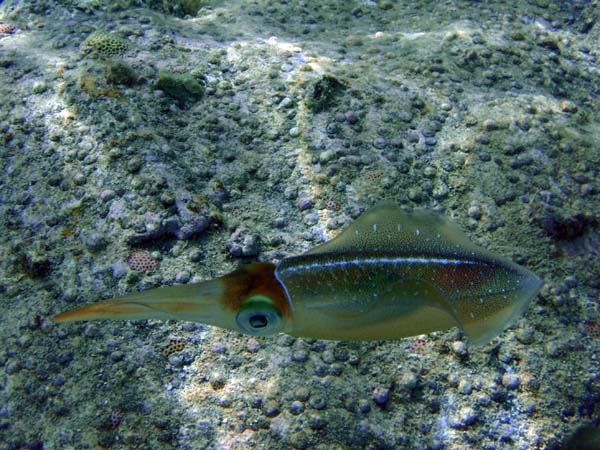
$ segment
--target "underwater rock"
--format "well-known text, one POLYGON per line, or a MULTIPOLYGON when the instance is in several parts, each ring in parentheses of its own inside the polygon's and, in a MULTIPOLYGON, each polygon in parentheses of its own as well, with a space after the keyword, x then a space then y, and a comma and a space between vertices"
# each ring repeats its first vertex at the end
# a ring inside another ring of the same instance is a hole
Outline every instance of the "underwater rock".
POLYGON ((174 200, 178 215, 164 218, 157 217, 153 218, 149 217, 145 220, 149 221, 140 227, 135 234, 130 235, 126 238, 128 245, 139 245, 149 241, 172 238, 173 237, 178 240, 187 240, 207 229, 212 221, 208 201, 203 197, 193 196, 186 192, 182 192, 174 200))
POLYGON ((230 255, 234 257, 248 257, 257 256, 259 252, 259 238, 248 230, 244 228, 237 228, 226 241, 226 246, 230 255))
POLYGON ((574 215, 566 217, 562 217, 556 214, 538 217, 535 220, 543 229, 546 234, 556 240, 571 240, 583 235, 590 226, 596 226, 599 221, 595 218, 582 213, 579 213, 574 215))
POLYGON ((346 86, 344 83, 337 78, 331 75, 324 75, 311 86, 307 102, 308 108, 314 112, 320 112, 330 107, 333 103, 336 97, 340 95, 345 90, 346 86))
POLYGON ((137 82, 139 77, 133 68, 127 64, 121 61, 114 61, 109 63, 106 67, 106 82, 113 85, 122 85, 129 86, 133 85, 137 82))
POLYGON ((157 80, 155 84, 155 88, 162 91, 170 97, 183 102, 184 101, 194 102, 200 99, 204 94, 204 89, 201 84, 192 77, 188 75, 171 74, 171 73, 164 71, 160 71, 157 80))
POLYGON ((50 260, 47 256, 33 252, 21 252, 19 251, 15 258, 15 268, 29 277, 35 279, 39 279, 44 278, 50 275, 52 271, 52 264, 50 260))
POLYGON ((170 217, 161 221, 157 224, 149 224, 152 226, 147 226, 145 231, 136 233, 128 236, 126 240, 129 245, 138 245, 155 240, 166 239, 173 237, 179 240, 186 240, 202 232, 207 229, 211 222, 210 218, 208 214, 201 213, 193 215, 186 215, 183 217, 170 217))
POLYGON ((101 250, 105 248, 108 244, 108 240, 105 236, 101 234, 96 232, 88 233, 84 238, 84 242, 88 250, 92 252, 96 252, 101 250))

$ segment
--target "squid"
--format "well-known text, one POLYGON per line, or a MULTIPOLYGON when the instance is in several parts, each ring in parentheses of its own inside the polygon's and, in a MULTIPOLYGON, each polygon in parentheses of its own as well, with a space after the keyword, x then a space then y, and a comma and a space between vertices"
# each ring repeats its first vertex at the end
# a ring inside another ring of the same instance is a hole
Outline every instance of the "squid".
POLYGON ((379 205, 364 213, 335 238, 300 255, 284 258, 278 263, 260 262, 244 266, 216 279, 192 284, 162 287, 122 296, 56 315, 54 321, 67 322, 114 319, 134 320, 155 319, 192 321, 258 336, 286 333, 293 336, 334 340, 387 340, 425 334, 459 326, 473 344, 484 344, 499 334, 519 317, 541 288, 543 281, 531 271, 470 241, 458 227, 438 213, 425 210, 405 212, 396 205, 379 205))

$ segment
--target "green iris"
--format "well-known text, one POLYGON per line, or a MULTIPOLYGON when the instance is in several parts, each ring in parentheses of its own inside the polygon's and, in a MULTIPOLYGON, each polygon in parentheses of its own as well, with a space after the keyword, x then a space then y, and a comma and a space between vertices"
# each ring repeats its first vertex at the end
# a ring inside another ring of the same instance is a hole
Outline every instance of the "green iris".
POLYGON ((270 335, 279 332, 283 327, 283 320, 280 312, 275 306, 271 298, 260 295, 255 295, 245 300, 236 316, 236 322, 242 331, 254 335, 261 336, 270 335))

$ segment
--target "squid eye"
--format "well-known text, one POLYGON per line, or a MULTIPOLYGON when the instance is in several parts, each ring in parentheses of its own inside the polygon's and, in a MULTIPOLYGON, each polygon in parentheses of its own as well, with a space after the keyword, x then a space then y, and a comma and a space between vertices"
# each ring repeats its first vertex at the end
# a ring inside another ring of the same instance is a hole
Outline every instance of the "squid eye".
POLYGON ((278 309, 274 305, 272 300, 265 296, 257 295, 249 298, 243 303, 236 317, 236 322, 242 331, 254 335, 261 336, 270 335, 279 332, 283 327, 283 322, 282 317, 278 309))

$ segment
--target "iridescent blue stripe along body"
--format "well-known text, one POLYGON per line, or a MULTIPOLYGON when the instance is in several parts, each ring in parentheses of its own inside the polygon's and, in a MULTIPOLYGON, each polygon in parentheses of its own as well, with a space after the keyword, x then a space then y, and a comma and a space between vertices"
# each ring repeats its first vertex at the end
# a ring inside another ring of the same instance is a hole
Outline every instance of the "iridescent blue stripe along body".
POLYGON ((510 319, 520 312, 526 303, 540 287, 541 281, 530 271, 474 245, 453 225, 438 214, 426 211, 405 213, 394 207, 380 206, 363 215, 339 237, 300 256, 287 258, 280 263, 275 272, 294 306, 294 323, 303 324, 289 331, 293 334, 317 336, 321 333, 340 339, 383 339, 420 334, 459 325, 477 342, 484 342, 498 333, 510 319))

